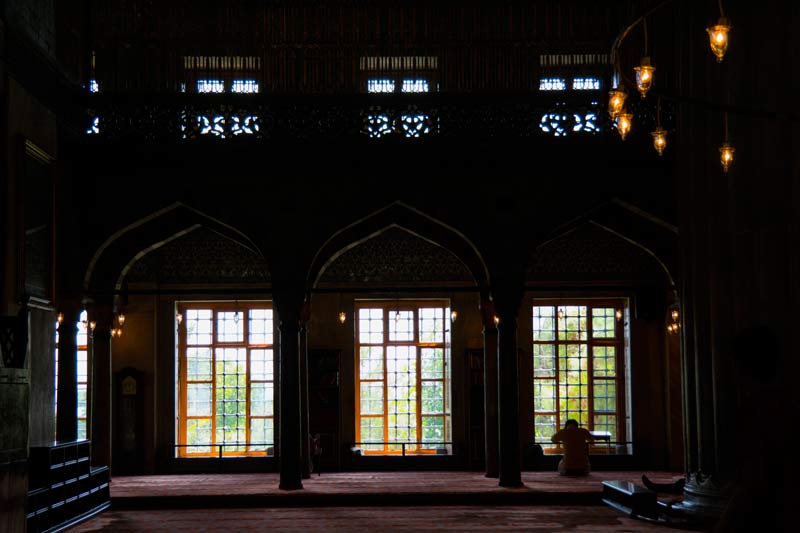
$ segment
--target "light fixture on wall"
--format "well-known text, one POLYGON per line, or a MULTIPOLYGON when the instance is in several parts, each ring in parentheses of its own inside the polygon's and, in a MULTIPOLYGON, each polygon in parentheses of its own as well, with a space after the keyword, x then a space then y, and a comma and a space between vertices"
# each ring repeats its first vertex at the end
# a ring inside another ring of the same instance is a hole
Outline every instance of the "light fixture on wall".
POLYGON ((88 324, 90 333, 93 333, 95 329, 97 324, 95 320, 91 320, 88 324))
POLYGON ((124 325, 126 318, 125 314, 122 312, 120 312, 117 317, 117 320, 120 327, 121 327, 124 325))
POLYGON ((452 309, 450 314, 451 322, 455 322, 457 320, 458 314, 456 310, 452 309))
POLYGON ((340 311, 338 315, 338 319, 340 324, 345 324, 347 317, 347 316, 345 311, 340 311))
POLYGON ((58 324, 62 324, 64 320, 64 316, 62 312, 59 312, 57 315, 57 322, 58 324))
POLYGON ((494 314, 493 319, 495 326, 498 326, 500 322, 500 320, 499 316, 495 315, 494 314))
POLYGON ((681 320, 680 305, 677 293, 677 291, 674 291, 674 302, 668 309, 668 322, 667 329, 668 333, 675 335, 681 330, 681 320))
POLYGON ((177 313, 176 311, 175 319, 178 325, 179 325, 182 323, 183 319, 183 315, 179 310, 177 313))
POLYGON ((113 338, 120 338, 122 335, 122 328, 120 327, 118 328, 113 328, 111 332, 112 339, 113 338))
POLYGON ((623 316, 623 313, 621 309, 616 309, 615 313, 615 317, 617 321, 618 321, 622 320, 623 316))

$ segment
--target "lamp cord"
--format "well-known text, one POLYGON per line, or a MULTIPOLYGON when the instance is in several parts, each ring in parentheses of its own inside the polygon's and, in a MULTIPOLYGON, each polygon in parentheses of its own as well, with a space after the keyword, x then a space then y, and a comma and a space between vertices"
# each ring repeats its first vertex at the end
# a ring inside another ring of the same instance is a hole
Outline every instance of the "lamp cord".
POLYGON ((720 12, 720 16, 723 17, 724 17, 724 12, 722 4, 722 0, 718 0, 718 4, 720 12))

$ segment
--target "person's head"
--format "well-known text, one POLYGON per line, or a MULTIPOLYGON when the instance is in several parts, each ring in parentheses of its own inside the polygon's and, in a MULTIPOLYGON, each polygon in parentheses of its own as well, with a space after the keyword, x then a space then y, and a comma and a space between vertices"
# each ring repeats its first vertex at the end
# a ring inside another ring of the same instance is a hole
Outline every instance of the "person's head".
POLYGON ((578 428, 580 427, 578 421, 574 419, 570 419, 566 421, 564 428, 566 429, 570 427, 578 428))

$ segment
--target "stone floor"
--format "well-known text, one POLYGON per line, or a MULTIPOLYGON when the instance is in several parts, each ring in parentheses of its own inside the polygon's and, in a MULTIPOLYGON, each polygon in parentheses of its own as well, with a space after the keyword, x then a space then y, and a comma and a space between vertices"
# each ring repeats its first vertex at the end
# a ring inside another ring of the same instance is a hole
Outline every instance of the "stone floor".
MULTIPOLYGON (((479 472, 353 472, 324 474, 304 481, 304 491, 279 491, 277 474, 217 474, 115 477, 111 483, 112 509, 72 529, 77 532, 102 531, 125 532, 156 531, 261 531, 267 529, 281 531, 337 530, 344 531, 432 531, 574 531, 621 532, 669 530, 663 526, 632 519, 600 503, 601 481, 607 479, 629 480, 641 484, 641 472, 595 472, 584 478, 561 477, 554 472, 523 472, 524 487, 513 489, 498 487, 496 479, 489 479, 479 472)), ((646 472, 655 482, 671 482, 681 477, 680 473, 646 472)))

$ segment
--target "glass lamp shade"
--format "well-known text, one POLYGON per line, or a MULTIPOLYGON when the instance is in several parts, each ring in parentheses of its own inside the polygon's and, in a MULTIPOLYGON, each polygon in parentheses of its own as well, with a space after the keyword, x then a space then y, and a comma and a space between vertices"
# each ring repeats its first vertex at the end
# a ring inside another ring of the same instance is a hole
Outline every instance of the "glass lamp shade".
POLYGON ((720 155, 720 159, 724 172, 727 173, 734 159, 735 150, 736 149, 726 142, 719 148, 720 155))
POLYGON ((621 138, 624 141, 630 132, 632 125, 633 114, 623 112, 618 115, 617 120, 617 128, 621 138))
POLYGON ((728 48, 729 40, 729 32, 731 28, 729 21, 726 17, 721 17, 718 21, 716 25, 707 28, 706 30, 709 36, 709 42, 712 53, 716 56, 718 62, 722 62, 728 48))
POLYGON ((659 127, 651 133, 653 140, 653 146, 657 152, 659 156, 662 156, 665 149, 667 145, 667 132, 663 128, 659 127))
POLYGON ((655 68, 651 65, 649 56, 643 57, 640 65, 634 68, 636 80, 637 88, 643 98, 646 97, 647 92, 649 91, 652 85, 654 76, 655 68))
POLYGON ((627 94, 621 86, 609 91, 608 111, 611 118, 616 118, 623 112, 627 94))

